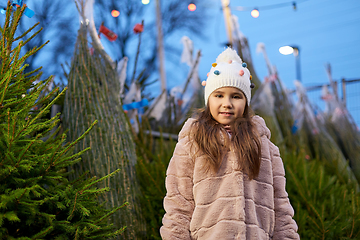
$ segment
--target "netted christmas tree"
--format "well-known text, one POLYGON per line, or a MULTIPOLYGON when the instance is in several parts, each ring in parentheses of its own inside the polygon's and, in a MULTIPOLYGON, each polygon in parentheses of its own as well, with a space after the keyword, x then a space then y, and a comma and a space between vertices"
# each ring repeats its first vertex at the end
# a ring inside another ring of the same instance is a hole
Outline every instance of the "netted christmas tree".
MULTIPOLYGON (((298 231, 302 239, 359 239, 360 233, 359 229, 360 223, 360 200, 359 185, 354 175, 353 169, 349 167, 342 151, 329 133, 322 113, 316 106, 309 101, 305 90, 299 81, 295 81, 297 100, 297 104, 283 84, 276 69, 268 59, 263 44, 259 48, 263 52, 269 71, 269 75, 261 85, 252 100, 252 108, 265 119, 272 132, 278 135, 272 140, 279 146, 286 172, 287 183, 286 188, 289 194, 290 201, 295 211, 294 217, 299 227, 298 231)), ((353 139, 350 135, 348 139, 353 139)))
POLYGON ((65 93, 65 89, 59 93, 59 89, 54 89, 48 94, 43 94, 51 78, 40 82, 41 73, 40 69, 26 73, 25 59, 40 50, 45 44, 21 55, 21 48, 30 41, 41 29, 30 36, 26 42, 20 40, 33 31, 36 25, 23 33, 18 33, 17 28, 20 20, 25 10, 25 6, 14 11, 9 0, 6 10, 4 26, 0 28, 1 33, 0 42, 0 167, 0 239, 107 239, 118 235, 124 231, 123 227, 116 228, 107 221, 111 215, 121 209, 124 202, 106 210, 97 200, 98 196, 109 190, 105 188, 96 188, 96 184, 108 180, 110 176, 118 174, 118 170, 99 179, 81 176, 73 181, 68 181, 66 168, 81 161, 80 156, 89 149, 78 147, 79 151, 74 153, 74 147, 91 129, 97 122, 92 122, 73 142, 65 143, 66 135, 58 129, 53 131, 59 122, 59 114, 51 118, 47 117, 52 105, 65 93))
POLYGON ((70 132, 68 140, 72 141, 80 136, 82 132, 90 126, 95 119, 99 121, 95 128, 84 138, 76 149, 91 147, 83 156, 84 160, 71 169, 75 173, 71 176, 76 177, 87 171, 92 175, 100 177, 104 176, 120 168, 120 173, 99 186, 104 187, 109 187, 110 191, 99 199, 108 209, 125 201, 129 203, 127 207, 112 216, 111 222, 118 226, 126 225, 127 227, 122 237, 126 239, 141 239, 145 232, 145 224, 142 218, 138 201, 140 191, 135 171, 136 158, 135 145, 128 122, 122 108, 120 93, 120 86, 119 77, 112 62, 109 61, 108 55, 104 55, 103 49, 99 49, 99 45, 88 43, 89 31, 89 26, 84 20, 79 30, 74 54, 68 76, 68 90, 66 94, 64 106, 64 125, 70 132))

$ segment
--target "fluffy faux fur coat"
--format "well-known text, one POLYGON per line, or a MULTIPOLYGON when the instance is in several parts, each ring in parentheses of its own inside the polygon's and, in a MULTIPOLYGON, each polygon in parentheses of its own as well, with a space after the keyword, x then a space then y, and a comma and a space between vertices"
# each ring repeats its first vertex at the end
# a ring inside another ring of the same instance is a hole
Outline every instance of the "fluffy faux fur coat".
POLYGON ((179 140, 175 148, 174 153, 167 170, 166 185, 167 193, 164 199, 164 206, 166 213, 163 218, 163 225, 160 230, 161 235, 164 240, 183 239, 225 240, 240 239, 299 239, 297 232, 297 224, 293 219, 294 211, 289 201, 285 186, 285 173, 282 160, 280 157, 278 148, 270 141, 270 132, 262 118, 254 115, 253 120, 261 137, 262 151, 262 156, 259 176, 252 180, 238 170, 235 152, 230 150, 217 173, 206 172, 204 166, 206 160, 202 157, 195 157, 195 148, 190 148, 192 144, 189 139, 189 132, 194 119, 189 119, 179 133, 179 140))

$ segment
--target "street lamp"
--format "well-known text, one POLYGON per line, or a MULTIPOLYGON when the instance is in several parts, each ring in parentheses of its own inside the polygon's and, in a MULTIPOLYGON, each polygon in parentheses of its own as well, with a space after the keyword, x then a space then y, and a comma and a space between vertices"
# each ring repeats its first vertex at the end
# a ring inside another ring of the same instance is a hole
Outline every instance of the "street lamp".
POLYGON ((293 55, 295 56, 296 68, 296 77, 301 83, 301 79, 300 62, 300 51, 298 46, 284 46, 279 48, 279 52, 284 55, 294 54, 293 55))

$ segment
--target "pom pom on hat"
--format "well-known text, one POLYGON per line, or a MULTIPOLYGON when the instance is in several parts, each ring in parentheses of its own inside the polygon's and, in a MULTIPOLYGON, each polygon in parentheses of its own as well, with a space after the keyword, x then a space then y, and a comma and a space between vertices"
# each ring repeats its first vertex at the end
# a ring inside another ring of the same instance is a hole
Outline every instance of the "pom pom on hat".
POLYGON ((220 62, 229 63, 229 60, 234 61, 235 61, 241 64, 242 62, 241 58, 238 55, 236 51, 231 48, 228 48, 225 50, 220 54, 218 56, 216 59, 216 63, 219 64, 220 62))
POLYGON ((241 59, 235 50, 227 47, 216 59, 216 63, 213 63, 205 83, 205 91, 204 95, 205 99, 205 104, 207 104, 208 99, 212 92, 222 87, 234 87, 240 89, 244 94, 247 100, 247 104, 250 105, 251 95, 251 81, 250 82, 251 76, 246 64, 241 59))

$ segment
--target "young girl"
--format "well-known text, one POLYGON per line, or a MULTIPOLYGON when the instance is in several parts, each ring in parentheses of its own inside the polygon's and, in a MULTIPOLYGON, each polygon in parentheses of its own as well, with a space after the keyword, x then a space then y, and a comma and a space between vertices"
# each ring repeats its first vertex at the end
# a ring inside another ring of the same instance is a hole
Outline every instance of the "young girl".
POLYGON ((251 76, 245 64, 233 49, 228 48, 218 56, 209 73, 205 86, 205 109, 201 110, 196 119, 190 118, 184 125, 179 134, 179 140, 177 144, 167 170, 166 185, 167 193, 164 199, 164 207, 166 211, 160 232, 163 239, 193 239, 216 240, 249 239, 253 240, 264 239, 299 239, 297 232, 297 224, 293 219, 294 211, 289 201, 285 187, 284 166, 277 147, 270 141, 270 132, 262 118, 258 116, 252 116, 249 105, 251 98, 251 76))

